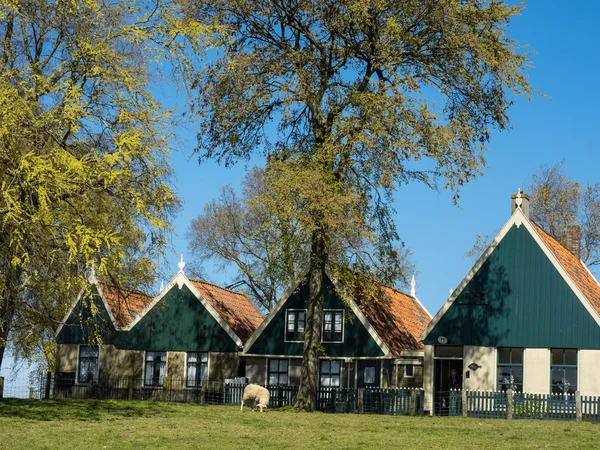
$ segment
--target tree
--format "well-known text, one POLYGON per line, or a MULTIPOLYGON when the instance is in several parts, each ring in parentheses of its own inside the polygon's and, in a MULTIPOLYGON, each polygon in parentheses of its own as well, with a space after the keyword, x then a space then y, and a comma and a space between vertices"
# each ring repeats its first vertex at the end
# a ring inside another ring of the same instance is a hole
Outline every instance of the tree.
POLYGON ((165 239, 178 201, 169 183, 171 170, 168 164, 170 116, 151 95, 150 84, 157 63, 167 56, 177 56, 178 67, 184 69, 187 64, 183 39, 195 39, 200 31, 191 21, 182 19, 177 4, 167 5, 159 1, 35 0, 0 0, 0 366, 10 333, 17 352, 25 356, 46 343, 71 302, 85 283, 85 273, 94 265, 101 279, 117 286, 137 286, 151 283, 156 269, 154 261, 165 249, 165 239))
MULTIPOLYGON (((264 169, 254 168, 247 176, 243 183, 241 199, 230 186, 223 187, 220 197, 208 203, 204 208, 203 213, 193 220, 186 236, 190 248, 200 266, 213 261, 221 271, 230 266, 237 268, 237 275, 233 284, 248 286, 251 299, 261 308, 270 311, 287 288, 299 282, 309 263, 309 236, 304 233, 301 225, 294 217, 301 213, 278 215, 278 211, 270 208, 266 204, 264 196, 268 195, 264 169)), ((398 254, 403 274, 414 274, 416 269, 409 248, 401 248, 398 254)), ((408 287, 408 279, 402 278, 398 284, 403 287, 408 287)), ((202 273, 202 269, 196 268, 197 273, 202 273)))
POLYGON ((196 77, 195 111, 200 122, 198 149, 201 160, 211 158, 228 165, 260 151, 267 155, 265 208, 296 219, 309 238, 309 293, 302 371, 297 406, 314 410, 321 336, 325 270, 329 265, 347 297, 401 276, 397 248, 398 236, 392 217, 391 200, 401 184, 417 180, 434 188, 440 182, 458 198, 459 187, 479 175, 484 164, 483 152, 491 129, 508 127, 509 92, 529 96, 532 90, 523 74, 529 60, 506 34, 511 18, 523 9, 497 0, 322 1, 292 0, 261 1, 239 0, 188 0, 188 14, 200 23, 218 26, 217 40, 218 50, 196 77), (269 123, 275 123, 275 132, 270 136, 269 123))
POLYGON ((551 235, 564 245, 566 241, 567 228, 572 225, 580 225, 582 233, 581 252, 581 259, 587 266, 592 267, 600 264, 600 184, 588 184, 582 185, 568 177, 565 172, 565 161, 563 160, 553 165, 542 165, 532 178, 532 182, 528 187, 531 198, 531 219, 551 235))
POLYGON ((283 291, 297 281, 307 263, 308 247, 297 222, 283 222, 271 216, 258 199, 265 188, 263 170, 255 168, 248 175, 243 184, 243 195, 241 199, 230 186, 223 187, 219 197, 205 205, 203 213, 193 220, 186 236, 190 249, 200 265, 213 261, 221 270, 233 265, 237 270, 236 283, 245 284, 253 301, 261 308, 270 311, 283 291))

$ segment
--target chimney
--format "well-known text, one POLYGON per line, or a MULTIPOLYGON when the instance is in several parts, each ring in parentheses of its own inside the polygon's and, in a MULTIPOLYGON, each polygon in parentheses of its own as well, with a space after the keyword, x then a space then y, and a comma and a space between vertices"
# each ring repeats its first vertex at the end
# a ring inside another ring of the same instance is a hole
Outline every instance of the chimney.
POLYGON ((511 215, 518 209, 520 209, 528 220, 530 216, 529 211, 529 195, 522 193, 520 189, 519 189, 517 194, 511 194, 511 215))
POLYGON ((565 245, 566 249, 570 251, 579 261, 581 257, 581 227, 578 225, 569 225, 567 228, 565 245))

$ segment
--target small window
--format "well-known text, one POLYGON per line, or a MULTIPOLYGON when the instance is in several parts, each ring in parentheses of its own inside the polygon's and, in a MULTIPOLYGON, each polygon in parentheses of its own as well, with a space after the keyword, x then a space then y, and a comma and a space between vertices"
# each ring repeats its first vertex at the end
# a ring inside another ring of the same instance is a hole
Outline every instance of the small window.
POLYGON ((286 317, 286 341, 303 341, 304 339, 306 312, 305 310, 287 310, 286 317))
POLYGON ((435 348, 435 357, 460 358, 464 357, 463 356, 463 346, 454 346, 446 345, 442 346, 436 345, 435 348))
POLYGON ((148 351, 146 353, 144 385, 148 387, 161 387, 163 383, 166 370, 166 363, 167 357, 166 352, 148 351))
POLYGON ((551 389, 553 394, 574 394, 577 390, 577 350, 573 349, 552 349, 551 352, 552 357, 551 358, 552 363, 551 368, 551 389))
POLYGON ((340 379, 341 365, 339 360, 321 360, 320 367, 320 385, 324 387, 340 387, 340 379))
POLYGON ((408 364, 404 366, 404 377, 406 378, 410 378, 414 377, 414 367, 412 364, 408 364))
POLYGON ((497 390, 505 392, 510 389, 514 391, 523 392, 523 348, 500 347, 497 349, 498 353, 498 365, 497 390))
POLYGON ((343 311, 324 311, 323 332, 323 342, 342 342, 343 338, 343 311))
POLYGON ((268 385, 288 385, 288 359, 270 359, 268 369, 268 385))
POLYGON ((189 352, 187 355, 187 377, 186 382, 188 388, 199 387, 203 381, 208 381, 208 352, 189 352))
POLYGON ((80 346, 79 353, 79 372, 78 382, 84 384, 90 383, 91 382, 95 384, 98 382, 98 377, 99 367, 98 363, 99 355, 99 348, 96 346, 80 346))

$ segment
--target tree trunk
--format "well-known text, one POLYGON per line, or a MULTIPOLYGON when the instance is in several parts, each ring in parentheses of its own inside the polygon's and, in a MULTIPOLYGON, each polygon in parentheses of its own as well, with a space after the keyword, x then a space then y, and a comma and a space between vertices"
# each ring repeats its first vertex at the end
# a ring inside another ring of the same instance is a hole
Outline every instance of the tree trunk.
POLYGON ((310 411, 316 410, 317 388, 323 317, 324 289, 326 257, 325 237, 323 230, 318 230, 312 233, 311 244, 309 282, 309 297, 307 307, 304 347, 300 383, 296 407, 310 411))

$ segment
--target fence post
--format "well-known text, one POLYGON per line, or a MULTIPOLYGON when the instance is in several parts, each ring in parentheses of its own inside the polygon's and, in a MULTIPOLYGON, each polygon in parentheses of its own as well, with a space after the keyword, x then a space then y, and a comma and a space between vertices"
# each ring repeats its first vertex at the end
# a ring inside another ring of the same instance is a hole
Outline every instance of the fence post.
POLYGON ((576 409, 576 420, 578 421, 582 421, 582 404, 581 393, 578 389, 575 393, 576 409))
POLYGON ((0 377, 0 399, 3 398, 4 384, 4 377, 0 377))
POLYGON ((33 387, 29 387, 29 399, 33 399, 34 397, 34 389, 33 387))
POLYGON ((415 416, 416 414, 416 403, 417 391, 413 388, 410 393, 410 406, 409 415, 411 416, 415 416))
POLYGON ((513 405, 513 391, 512 389, 508 389, 507 394, 507 419, 512 421, 513 417, 514 408, 513 405))
POLYGON ((359 388, 358 390, 357 401, 357 405, 359 415, 364 413, 364 388, 359 388))
POLYGON ((167 392, 169 384, 169 378, 168 376, 164 376, 163 381, 163 383, 161 395, 161 401, 166 401, 167 396, 167 392))
POLYGON ((467 392, 464 388, 461 392, 461 404, 462 416, 464 417, 468 417, 468 409, 467 396, 467 392))
POLYGON ((332 392, 331 398, 332 402, 332 413, 336 413, 337 395, 337 390, 335 387, 332 392))
POLYGON ((129 376, 131 377, 128 377, 128 400, 133 400, 133 376, 129 376))

